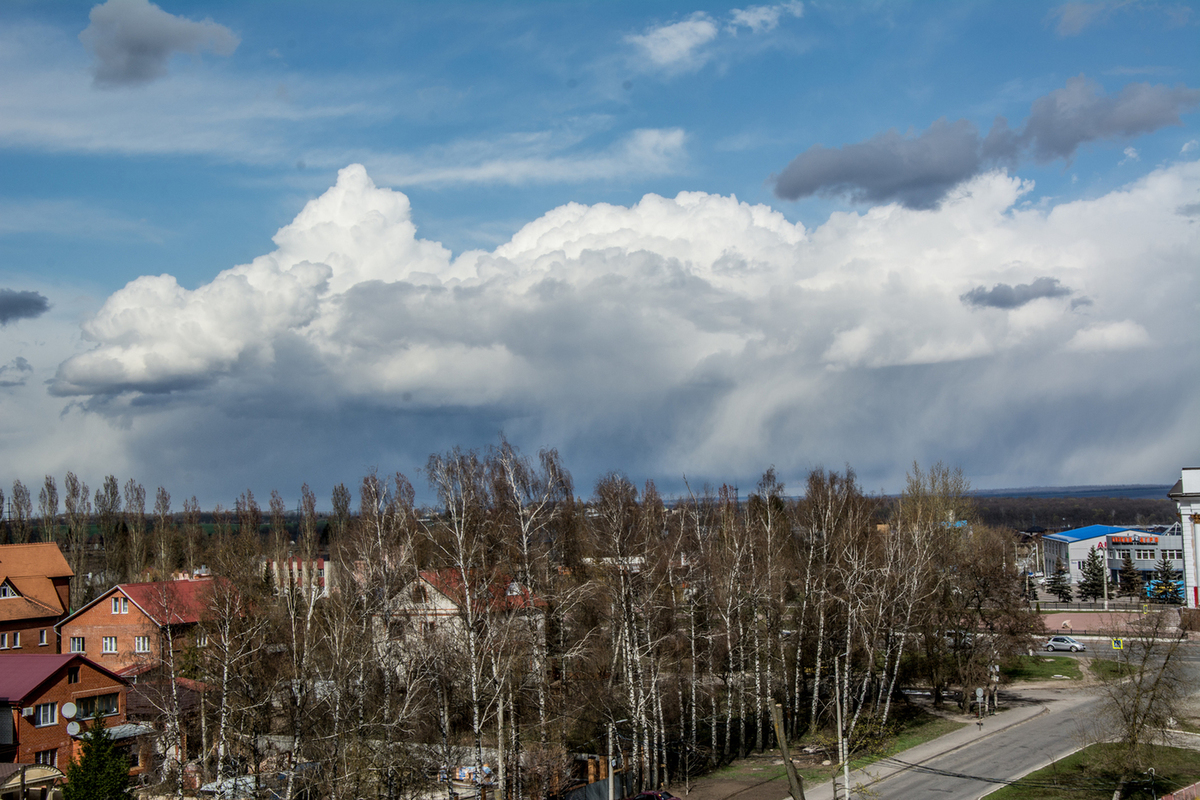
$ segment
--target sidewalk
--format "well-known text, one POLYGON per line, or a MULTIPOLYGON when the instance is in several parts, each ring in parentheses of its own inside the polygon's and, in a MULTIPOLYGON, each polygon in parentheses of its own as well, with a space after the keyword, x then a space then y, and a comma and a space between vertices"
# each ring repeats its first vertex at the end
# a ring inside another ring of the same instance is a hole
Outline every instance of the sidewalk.
MULTIPOLYGON (((1048 712, 1047 706, 1040 702, 1033 705, 1024 705, 984 718, 982 729, 974 723, 954 732, 896 754, 896 758, 912 764, 920 764, 942 755, 972 744, 998 732, 1022 723, 1048 712)), ((866 787, 886 778, 906 770, 904 766, 894 766, 886 762, 879 762, 850 772, 850 787, 866 787)), ((804 785, 805 800, 834 800, 833 789, 831 782, 824 782, 820 785, 804 785)), ((844 797, 840 774, 838 779, 839 797, 844 797)), ((782 800, 790 800, 789 795, 782 800)))

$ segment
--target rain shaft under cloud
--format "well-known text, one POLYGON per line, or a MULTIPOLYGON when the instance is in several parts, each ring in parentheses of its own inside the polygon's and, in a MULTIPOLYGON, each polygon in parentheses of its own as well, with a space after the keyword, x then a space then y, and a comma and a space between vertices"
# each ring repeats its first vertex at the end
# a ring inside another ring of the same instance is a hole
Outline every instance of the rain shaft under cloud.
MULTIPOLYGON (((1187 161, 1101 198, 1036 209, 1020 205, 1028 184, 994 171, 977 177, 933 211, 883 205, 861 215, 838 213, 808 232, 770 208, 698 192, 646 196, 634 206, 568 204, 551 210, 492 251, 451 252, 417 236, 406 195, 375 185, 361 166, 351 166, 274 237, 277 249, 189 291, 168 275, 141 277, 111 296, 82 330, 93 347, 62 362, 50 391, 134 426, 148 414, 147 450, 172 414, 185 420, 193 446, 259 437, 279 460, 308 452, 295 438, 343 439, 360 470, 384 457, 412 465, 446 444, 482 445, 502 427, 526 447, 558 446, 581 480, 615 467, 656 477, 749 475, 774 462, 784 474, 818 463, 852 462, 867 481, 893 481, 913 458, 950 461, 1002 482, 1041 480, 1039 448, 1069 436, 1089 441, 1082 419, 1106 424, 1089 456, 1119 452, 1131 476, 1155 462, 1197 405, 1163 368, 1195 339, 1186 296, 1193 296, 1197 227, 1177 210, 1200 192, 1200 163, 1187 161), (1144 438, 1137 420, 1151 391, 1161 431, 1144 438), (985 294, 973 305, 964 300, 983 287, 1004 285, 1020 295, 1021 303, 985 294), (1092 301, 1073 304, 1071 291, 1092 301)), ((1048 480, 1067 481, 1090 475, 1088 463, 1070 461, 1048 480)))

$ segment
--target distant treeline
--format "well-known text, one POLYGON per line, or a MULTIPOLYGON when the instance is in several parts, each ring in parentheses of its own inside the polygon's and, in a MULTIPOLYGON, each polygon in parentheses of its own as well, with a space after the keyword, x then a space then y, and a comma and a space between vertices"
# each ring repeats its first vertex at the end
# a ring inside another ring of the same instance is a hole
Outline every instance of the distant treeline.
POLYGON ((1177 508, 1174 502, 1165 497, 1161 499, 1106 497, 976 497, 976 511, 981 522, 989 525, 1024 530, 1034 526, 1040 526, 1050 531, 1076 528, 1094 524, 1115 525, 1170 525, 1178 520, 1177 508))

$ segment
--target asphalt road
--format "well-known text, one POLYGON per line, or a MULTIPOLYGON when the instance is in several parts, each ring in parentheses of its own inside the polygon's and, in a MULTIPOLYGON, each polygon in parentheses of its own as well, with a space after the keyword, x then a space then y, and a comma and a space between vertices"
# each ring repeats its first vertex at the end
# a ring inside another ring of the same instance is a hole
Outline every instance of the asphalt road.
MULTIPOLYGON (((1044 702, 1048 712, 1007 729, 989 734, 986 721, 976 741, 931 759, 918 766, 885 779, 869 787, 882 800, 906 800, 910 798, 937 798, 941 800, 975 800, 1006 782, 1017 779, 1068 755, 1095 738, 1084 735, 1090 720, 1101 701, 1095 692, 1065 688, 1023 693, 1026 699, 1044 702)), ((1200 646, 1186 645, 1177 655, 1186 665, 1196 687, 1200 686, 1200 646)), ((1096 655, 1095 650, 1077 656, 1096 655)), ((1001 694, 1002 706, 1009 703, 1001 694)))
POLYGON ((871 787, 880 798, 900 800, 906 798, 936 798, 948 800, 973 800, 1009 781, 1038 769, 1073 752, 1081 746, 1081 727, 1098 702, 1095 696, 1063 692, 1061 696, 1047 701, 1049 712, 1008 729, 988 735, 986 720, 978 742, 930 760, 919 767, 897 774, 871 787))

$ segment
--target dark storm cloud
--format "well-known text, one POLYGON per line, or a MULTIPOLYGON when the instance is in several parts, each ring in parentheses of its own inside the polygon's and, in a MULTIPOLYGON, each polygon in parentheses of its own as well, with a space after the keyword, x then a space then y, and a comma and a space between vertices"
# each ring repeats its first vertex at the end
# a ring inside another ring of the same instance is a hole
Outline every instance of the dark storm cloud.
POLYGON ((8 289, 0 289, 0 326, 6 325, 11 321, 36 318, 47 311, 50 306, 47 298, 37 292, 31 291, 16 291, 8 289))
POLYGON ((1044 162, 1060 158, 1070 159, 1080 145, 1095 140, 1130 138, 1173 125, 1181 125, 1180 113, 1200 104, 1200 90, 1179 86, 1172 88, 1144 83, 1128 84, 1117 95, 1106 95, 1098 84, 1081 76, 1068 80, 1065 88, 1056 90, 1034 102, 1021 136, 1022 143, 1031 146, 1035 159, 1044 162))
POLYGON ((1200 104, 1200 90, 1141 83, 1129 84, 1116 95, 1106 95, 1100 85, 1081 76, 1068 80, 1066 86, 1036 100, 1022 129, 1012 130, 1004 118, 998 118, 984 139, 974 124, 964 119, 952 123, 940 118, 922 133, 906 136, 893 129, 862 142, 831 149, 817 144, 795 158, 774 180, 777 197, 793 200, 817 194, 844 195, 857 202, 881 203, 895 201, 915 210, 935 207, 953 187, 991 167, 1015 167, 1027 152, 1038 162, 1072 158, 1079 146, 1092 141, 1129 138, 1181 123, 1180 114, 1200 104))
POLYGON ((999 283, 989 290, 981 285, 960 296, 961 301, 969 305, 1005 309, 1017 308, 1037 299, 1069 296, 1071 291, 1068 287, 1062 286, 1057 279, 1046 277, 1039 277, 1029 284, 1019 284, 1015 286, 999 283))
POLYGON ((148 83, 167 74, 167 65, 172 55, 184 52, 194 54, 207 50, 220 55, 231 55, 240 42, 239 38, 227 28, 208 19, 198 22, 170 14, 146 0, 110 0, 91 9, 89 26, 79 34, 79 39, 95 58, 93 70, 96 85, 113 86, 148 83))
POLYGON ((909 208, 929 208, 935 206, 950 188, 979 172, 981 162, 979 132, 973 124, 965 120, 950 123, 941 118, 915 138, 905 137, 893 129, 860 143, 831 148, 816 145, 800 155, 777 177, 775 195, 790 200, 820 192, 826 194, 846 193, 858 202, 887 202, 896 199, 909 208))

